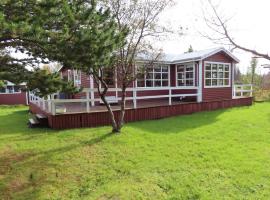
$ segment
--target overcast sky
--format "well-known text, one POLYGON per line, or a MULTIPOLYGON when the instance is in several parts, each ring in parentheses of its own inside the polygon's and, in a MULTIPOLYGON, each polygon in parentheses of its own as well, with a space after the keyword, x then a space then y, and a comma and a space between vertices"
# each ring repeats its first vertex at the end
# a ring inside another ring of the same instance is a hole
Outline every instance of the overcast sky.
MULTIPOLYGON (((232 17, 228 25, 235 40, 242 45, 267 53, 270 49, 270 28, 269 24, 270 14, 269 10, 270 8, 270 0, 218 0, 220 1, 213 0, 213 4, 219 4, 219 10, 224 17, 232 17)), ((194 50, 200 50, 220 46, 220 45, 215 44, 207 39, 202 37, 198 32, 198 30, 208 31, 202 18, 202 4, 206 4, 206 0, 175 0, 177 4, 164 12, 161 18, 164 23, 170 23, 173 28, 181 26, 187 28, 185 36, 179 37, 174 37, 161 42, 160 46, 163 48, 165 53, 181 53, 187 50, 190 44, 194 50)), ((234 53, 241 61, 238 66, 241 72, 246 72, 252 55, 239 50, 235 50, 234 53)), ((270 62, 265 60, 260 59, 259 64, 270 64, 270 62)), ((257 72, 261 72, 260 68, 257 72)), ((261 71, 269 71, 265 69, 261 71)))

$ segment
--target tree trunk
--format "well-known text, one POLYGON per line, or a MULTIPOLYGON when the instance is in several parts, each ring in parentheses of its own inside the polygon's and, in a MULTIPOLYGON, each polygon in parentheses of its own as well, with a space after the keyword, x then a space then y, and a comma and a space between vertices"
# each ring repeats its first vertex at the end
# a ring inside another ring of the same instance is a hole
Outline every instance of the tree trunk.
POLYGON ((126 88, 127 87, 123 86, 122 89, 121 104, 120 115, 118 119, 117 126, 118 131, 120 132, 122 127, 123 127, 124 123, 125 112, 126 102, 126 88))
POLYGON ((116 122, 114 114, 110 105, 107 101, 105 97, 105 95, 101 94, 100 95, 100 96, 108 111, 111 119, 112 131, 113 133, 117 133, 119 132, 117 123, 116 122))

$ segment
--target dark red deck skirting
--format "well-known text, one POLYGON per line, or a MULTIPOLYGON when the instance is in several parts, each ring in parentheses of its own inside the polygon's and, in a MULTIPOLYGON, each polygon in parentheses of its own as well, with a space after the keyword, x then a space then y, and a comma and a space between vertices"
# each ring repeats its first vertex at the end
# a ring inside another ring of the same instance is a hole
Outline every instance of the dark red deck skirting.
MULTIPOLYGON (((198 103, 197 102, 167 106, 163 106, 144 108, 130 109, 126 110, 125 122, 127 122, 158 119, 172 116, 189 114, 197 112, 214 110, 239 106, 247 106, 252 105, 252 98, 246 98, 227 100, 213 101, 198 103)), ((94 127, 108 125, 110 124, 110 120, 109 116, 107 112, 85 113, 71 114, 57 115, 53 116, 40 110, 36 105, 30 104, 30 110, 34 113, 42 113, 47 115, 49 122, 49 126, 54 129, 80 128, 83 127, 94 127)), ((118 115, 120 111, 115 111, 118 115)))

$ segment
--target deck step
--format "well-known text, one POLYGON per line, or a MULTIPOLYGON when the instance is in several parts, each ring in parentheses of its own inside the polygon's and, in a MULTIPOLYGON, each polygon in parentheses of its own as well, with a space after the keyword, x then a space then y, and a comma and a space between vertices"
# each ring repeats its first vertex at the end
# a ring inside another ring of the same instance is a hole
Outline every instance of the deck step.
POLYGON ((36 114, 36 118, 39 119, 47 119, 47 116, 42 114, 36 114))
POLYGON ((39 122, 38 120, 34 118, 30 118, 28 124, 30 128, 38 127, 40 123, 39 122))

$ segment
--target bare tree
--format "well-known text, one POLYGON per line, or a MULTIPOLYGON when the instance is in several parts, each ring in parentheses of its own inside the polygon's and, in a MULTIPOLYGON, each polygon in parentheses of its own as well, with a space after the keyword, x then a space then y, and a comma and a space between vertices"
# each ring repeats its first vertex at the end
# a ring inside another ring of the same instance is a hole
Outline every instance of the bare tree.
POLYGON ((138 75, 137 70, 141 71, 145 69, 135 69, 136 59, 142 55, 150 61, 146 65, 151 65, 161 56, 161 51, 158 50, 153 46, 151 41, 160 39, 167 34, 172 32, 171 30, 159 24, 159 20, 160 14, 168 7, 173 4, 173 0, 104 0, 102 6, 109 8, 116 19, 118 30, 122 31, 128 27, 129 31, 125 45, 121 46, 116 54, 116 60, 115 65, 110 69, 116 72, 118 88, 121 88, 120 116, 116 117, 109 104, 106 99, 106 95, 108 91, 108 86, 105 81, 103 71, 102 69, 97 77, 97 71, 94 78, 96 82, 101 84, 102 89, 99 88, 99 95, 109 111, 113 128, 113 132, 120 132, 121 129, 124 123, 125 110, 126 106, 126 91, 129 86, 132 86, 138 75))
POLYGON ((234 39, 229 30, 228 23, 230 20, 230 18, 226 18, 221 15, 218 10, 218 6, 214 5, 211 0, 207 0, 207 2, 212 12, 212 15, 207 15, 207 17, 204 11, 204 20, 207 26, 211 31, 213 33, 208 34, 204 33, 201 33, 203 36, 218 44, 228 45, 232 46, 232 49, 240 49, 247 52, 251 53, 256 56, 262 58, 269 60, 270 60, 270 57, 268 53, 264 53, 257 51, 257 50, 246 47, 240 44, 234 39))

